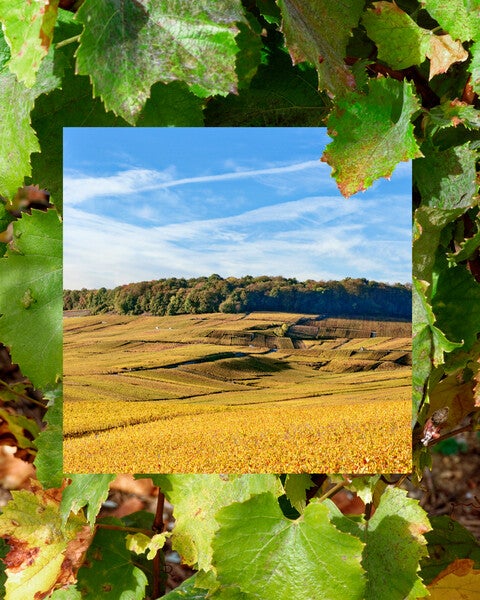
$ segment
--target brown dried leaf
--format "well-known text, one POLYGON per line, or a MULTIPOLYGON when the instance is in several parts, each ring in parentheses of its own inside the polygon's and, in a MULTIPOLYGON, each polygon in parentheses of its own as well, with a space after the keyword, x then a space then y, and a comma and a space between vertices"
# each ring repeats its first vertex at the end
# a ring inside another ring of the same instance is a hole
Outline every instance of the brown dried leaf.
POLYGON ((468 57, 468 53, 463 47, 460 41, 453 40, 449 34, 440 36, 432 35, 430 41, 430 48, 425 55, 431 60, 430 67, 429 79, 431 79, 436 75, 446 72, 453 63, 466 61, 468 57))

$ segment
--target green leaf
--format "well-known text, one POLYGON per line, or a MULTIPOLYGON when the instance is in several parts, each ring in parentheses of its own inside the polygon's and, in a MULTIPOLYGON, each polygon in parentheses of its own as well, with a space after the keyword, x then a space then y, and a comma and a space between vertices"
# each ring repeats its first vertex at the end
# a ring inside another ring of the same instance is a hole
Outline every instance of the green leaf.
POLYGON ((357 477, 353 477, 351 484, 347 487, 355 492, 362 500, 366 504, 373 502, 373 496, 374 490, 380 478, 380 475, 373 475, 375 476, 357 477))
POLYGON ((82 508, 87 506, 87 519, 92 528, 99 512, 102 504, 108 496, 110 483, 116 478, 116 475, 100 474, 73 474, 69 476, 71 482, 63 491, 60 508, 60 512, 62 519, 62 523, 66 522, 71 512, 77 513, 82 508))
POLYGON ((236 70, 238 78, 238 89, 247 88, 251 80, 256 73, 261 60, 262 41, 260 35, 262 30, 256 19, 247 12, 246 19, 246 23, 242 22, 238 22, 239 33, 236 38, 236 42, 239 48, 239 51, 236 57, 236 70))
POLYGON ((293 67, 289 58, 284 52, 276 51, 268 55, 268 65, 261 65, 248 88, 240 90, 238 95, 230 95, 225 98, 212 98, 208 103, 205 110, 205 126, 296 126, 300 122, 304 126, 320 126, 330 109, 327 99, 317 91, 317 79, 315 69, 304 65, 293 67))
MULTIPOLYGON (((6 210, 5 204, 0 198, 0 234, 6 232, 8 225, 13 221, 13 217, 10 212, 6 210)), ((7 245, 5 241, 0 241, 0 258, 4 255, 7 249, 7 245)))
POLYGON ((0 195, 11 199, 23 183, 25 177, 30 175, 31 171, 30 162, 30 155, 41 150, 35 133, 30 124, 30 114, 36 98, 51 91, 60 85, 63 71, 63 65, 61 61, 55 60, 51 49, 50 53, 42 62, 37 77, 35 85, 29 88, 17 80, 15 75, 8 70, 5 65, 0 74, 0 195))
MULTIPOLYGON (((108 529, 103 529, 99 525, 92 543, 88 550, 84 566, 79 570, 77 588, 86 600, 95 600, 99 598, 107 600, 144 600, 147 583, 147 578, 143 571, 133 564, 131 552, 126 548, 125 534, 122 530, 108 529)), ((112 518, 104 518, 98 524, 114 525, 123 528, 122 520, 112 518)))
POLYGON ((149 97, 136 122, 137 126, 151 127, 170 126, 203 126, 203 101, 192 93, 184 82, 177 82, 175 81, 168 84, 158 83, 151 88, 151 96, 149 97))
POLYGON ((164 600, 206 600, 208 592, 207 590, 202 590, 195 587, 196 579, 196 575, 194 575, 187 579, 176 588, 164 596, 164 600))
POLYGON ((366 600, 414 600, 429 594, 418 575, 420 558, 426 555, 426 541, 423 534, 431 529, 426 512, 420 507, 418 501, 408 498, 406 491, 398 488, 388 487, 383 494, 379 505, 365 530, 364 538, 366 547, 362 563, 368 574, 368 579, 366 600))
POLYGON ((469 259, 475 255, 478 250, 480 246, 480 231, 477 231, 472 237, 464 239, 463 241, 458 244, 458 249, 454 252, 447 252, 447 257, 449 265, 451 267, 454 263, 458 263, 469 259))
POLYGON ((415 65, 421 64, 425 59, 429 47, 431 34, 429 30, 419 27, 412 18, 395 4, 390 2, 381 1, 373 3, 374 8, 367 10, 362 19, 367 31, 368 36, 375 42, 378 48, 378 59, 386 63, 393 68, 400 70, 415 65))
POLYGON ((428 594, 427 590, 418 576, 419 564, 420 559, 427 554, 424 534, 431 529, 427 514, 419 505, 419 501, 408 498, 405 490, 389 486, 385 489, 375 513, 368 522, 357 523, 344 517, 332 502, 327 501, 333 523, 343 531, 347 531, 357 536, 365 543, 362 564, 367 573, 367 584, 365 600, 415 600, 428 594))
POLYGON ((71 517, 62 528, 58 502, 51 492, 39 490, 34 492, 22 490, 12 492, 13 499, 6 505, 0 518, 0 535, 8 537, 10 552, 6 559, 7 569, 7 576, 5 600, 16 600, 23 598, 45 597, 55 587, 58 580, 64 577, 63 581, 68 581, 75 566, 68 547, 70 542, 78 543, 77 550, 81 548, 81 544, 88 544, 90 531, 82 515, 71 517))
POLYGON ((397 163, 421 156, 414 134, 411 119, 418 109, 418 102, 409 83, 386 78, 370 79, 368 95, 353 92, 337 101, 336 106, 328 120, 328 133, 335 140, 327 146, 322 159, 332 167, 332 172, 343 195, 348 197, 357 192, 368 188, 379 177, 390 177, 397 163))
POLYGON ((282 12, 282 24, 281 29, 285 37, 285 42, 294 64, 305 61, 315 65, 318 73, 318 87, 322 90, 326 90, 334 95, 341 96, 356 86, 352 73, 345 63, 346 49, 353 28, 357 26, 364 6, 363 0, 351 0, 347 3, 332 2, 328 0, 316 0, 300 3, 293 0, 276 0, 282 12))
POLYGON ((50 596, 50 600, 82 600, 82 595, 77 589, 75 585, 72 585, 65 589, 55 590, 53 594, 50 596))
POLYGON ((434 36, 432 31, 418 26, 412 18, 394 3, 382 1, 373 3, 375 8, 368 11, 362 19, 370 38, 378 45, 378 59, 385 62, 394 69, 402 70, 411 66, 421 64, 426 57, 430 58, 430 79, 435 75, 446 72, 453 63, 464 61, 468 58, 468 54, 464 49, 460 42, 455 41, 448 35, 434 36))
POLYGON ((63 480, 63 465, 62 442, 63 438, 62 423, 62 387, 58 386, 53 390, 46 392, 44 396, 48 399, 47 410, 44 419, 46 423, 46 428, 40 433, 35 442, 38 451, 34 463, 36 467, 36 474, 38 479, 44 488, 60 487, 63 480))
POLYGON ((440 26, 454 38, 463 41, 474 39, 480 34, 480 24, 479 15, 480 3, 476 0, 423 0, 422 4, 434 19, 436 19, 440 26))
POLYGON ((260 13, 263 17, 268 23, 272 23, 280 25, 281 21, 281 14, 279 9, 277 5, 274 0, 256 0, 256 5, 260 13))
POLYGON ((77 52, 77 73, 91 76, 95 96, 101 96, 107 110, 112 110, 133 125, 150 94, 150 87, 157 82, 167 83, 177 80, 186 82, 196 94, 202 97, 218 94, 225 95, 236 90, 235 56, 238 50, 235 40, 238 29, 235 23, 244 19, 240 0, 199 0, 194 3, 183 0, 175 0, 132 2, 119 4, 117 0, 85 0, 77 14, 77 18, 84 26, 80 46, 77 52))
POLYGON ((424 121, 430 137, 434 135, 437 131, 450 127, 458 127, 459 125, 471 130, 480 128, 480 111, 476 109, 471 105, 458 100, 444 102, 432 108, 427 114, 424 121))
POLYGON ((0 0, 0 20, 3 24, 4 33, 11 50, 11 58, 8 66, 11 72, 15 74, 18 80, 24 83, 27 87, 31 87, 35 82, 35 76, 40 66, 42 59, 46 56, 52 40, 54 27, 57 15, 58 0, 39 0, 32 2, 5 0, 0 0))
POLYGON ((246 595, 236 589, 227 587, 227 588, 222 587, 214 592, 209 591, 200 587, 196 587, 198 580, 198 575, 195 574, 169 593, 163 597, 166 600, 223 600, 250 600, 251 596, 246 595))
POLYGON ((450 210, 458 208, 467 208, 473 203, 473 196, 477 193, 476 174, 477 151, 471 149, 468 143, 461 146, 457 146, 441 151, 433 147, 432 143, 425 143, 422 147, 423 158, 419 158, 415 163, 414 178, 422 197, 422 205, 444 210, 450 210), (434 172, 436 177, 431 177, 434 172))
POLYGON ((172 546, 181 556, 184 563, 208 571, 211 567, 212 550, 211 543, 218 526, 215 516, 219 509, 232 503, 246 500, 253 495, 268 491, 278 496, 284 493, 280 481, 275 475, 252 475, 248 474, 239 476, 207 475, 185 475, 156 475, 152 476, 155 485, 158 485, 169 501, 174 505, 175 527, 173 531, 172 546))
POLYGON ((341 532, 330 522, 327 505, 314 501, 309 504, 301 517, 294 521, 284 518, 274 494, 264 492, 242 503, 236 503, 222 509, 216 516, 220 526, 213 543, 215 564, 220 584, 234 587, 259 600, 292 600, 310 600, 314 598, 359 600, 364 597, 365 585, 364 573, 360 563, 363 544, 351 534, 341 532))
POLYGON ((448 338, 463 344, 465 350, 469 350, 477 339, 477 334, 480 330, 480 285, 464 265, 457 265, 453 267, 446 267, 439 271, 435 294, 432 299, 432 307, 436 317, 438 326, 448 338))
POLYGON ((45 389, 55 386, 62 376, 62 315, 63 309, 62 286, 62 227, 56 211, 52 209, 45 212, 33 210, 31 215, 25 214, 14 225, 14 250, 9 249, 6 254, 0 261, 0 277, 2 284, 0 291, 0 340, 11 349, 12 361, 20 365, 22 371, 37 389, 45 389))
POLYGON ((9 47, 4 35, 2 28, 0 26, 0 72, 3 72, 5 70, 5 66, 10 59, 11 55, 9 47))
POLYGON ((472 46, 470 50, 472 55, 472 59, 468 69, 472 76, 471 84, 474 90, 477 94, 480 94, 480 41, 476 41, 472 46))
POLYGON ((412 375, 413 410, 412 425, 416 423, 418 413, 426 391, 426 385, 433 366, 443 365, 445 352, 450 352, 463 345, 461 343, 451 342, 436 324, 435 317, 427 296, 429 287, 428 283, 413 277, 412 302, 413 307, 412 318, 412 329, 413 333, 412 348, 412 360, 415 365, 412 375))
POLYGON ((413 327, 412 327, 414 339, 416 335, 422 331, 425 327, 429 327, 432 337, 432 351, 431 358, 435 367, 443 362, 443 353, 452 351, 461 346, 461 343, 448 340, 441 326, 437 326, 434 311, 430 305, 427 296, 427 284, 414 278, 413 283, 413 319, 413 327))
POLYGON ((5 585, 7 577, 5 571, 5 565, 3 560, 9 552, 9 547, 4 539, 0 538, 0 597, 5 597, 5 585))
POLYGON ((431 522, 432 530, 425 535, 428 545, 428 556, 422 559, 420 575, 428 585, 437 575, 451 564, 454 560, 468 558, 474 561, 474 568, 480 568, 480 544, 470 532, 458 522, 446 515, 436 517, 432 517, 431 522))
POLYGON ((310 475, 306 474, 288 474, 286 478, 284 486, 285 492, 290 503, 300 514, 303 512, 306 506, 306 491, 314 486, 310 475))
MULTIPOLYGON (((436 254, 439 246, 442 230, 450 223, 459 217, 464 212, 463 208, 447 210, 440 210, 426 206, 422 206, 415 211, 414 220, 413 251, 413 275, 419 279, 431 283, 432 279, 432 272, 436 254)), ((416 179, 417 165, 417 160, 413 162, 413 178, 416 179)))

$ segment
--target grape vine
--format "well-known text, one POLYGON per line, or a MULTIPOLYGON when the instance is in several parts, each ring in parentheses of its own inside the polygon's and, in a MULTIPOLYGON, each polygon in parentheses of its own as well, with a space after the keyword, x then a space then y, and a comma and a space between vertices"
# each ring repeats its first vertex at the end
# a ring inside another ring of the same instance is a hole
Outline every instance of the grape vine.
POLYGON ((480 234, 478 158, 480 143, 480 4, 479 0, 405 0, 391 1, 275 0, 40 0, 14 3, 0 0, 0 339, 26 378, 0 382, 0 443, 14 448, 24 462, 34 461, 37 476, 21 490, 14 490, 0 517, 0 596, 12 599, 145 598, 243 600, 337 598, 386 600, 447 597, 444 590, 453 589, 470 599, 480 586, 480 545, 469 532, 447 516, 431 518, 403 488, 405 477, 417 487, 432 460, 432 447, 458 432, 480 430, 480 234), (152 475, 160 497, 173 503, 176 521, 172 532, 163 530, 160 507, 156 516, 137 513, 119 518, 98 518, 115 476, 62 474, 62 262, 62 127, 96 126, 295 126, 326 127, 332 140, 323 155, 344 197, 356 194, 381 177, 389 177, 399 162, 413 160, 413 406, 412 417, 413 473, 399 478, 383 474, 364 476, 301 474, 279 475, 152 475), (167 541, 197 573, 178 588, 165 594, 162 548, 167 541), (364 514, 351 518, 334 504, 341 488, 358 496, 364 514), (30 399, 39 402, 43 428, 18 408, 30 399), (45 190, 46 201, 33 202, 45 190))

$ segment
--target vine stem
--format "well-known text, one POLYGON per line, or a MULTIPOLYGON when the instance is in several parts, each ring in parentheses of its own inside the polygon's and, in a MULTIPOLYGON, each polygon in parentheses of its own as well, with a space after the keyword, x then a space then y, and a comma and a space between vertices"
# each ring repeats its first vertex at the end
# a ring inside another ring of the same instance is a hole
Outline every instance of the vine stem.
POLYGON ((473 424, 471 421, 470 423, 462 427, 442 435, 436 439, 429 442, 428 447, 436 444, 444 440, 455 436, 458 434, 469 431, 473 431, 473 424))
MULTIPOLYGON (((162 550, 158 550, 153 560, 153 598, 159 598, 165 594, 165 579, 163 575, 165 571, 164 568, 162 550)), ((155 517, 152 528, 154 534, 163 532, 165 527, 164 525, 163 516, 165 500, 165 497, 159 488, 155 517)))
POLYGON ((343 481, 336 484, 325 493, 321 496, 319 497, 319 501, 321 502, 329 497, 333 495, 342 489, 347 481, 345 477, 343 481))
POLYGON ((0 379, 0 384, 6 387, 10 392, 11 393, 23 400, 28 401, 26 402, 31 402, 45 409, 46 405, 43 403, 35 399, 20 393, 13 389, 10 384, 0 379))
POLYGON ((81 35, 79 34, 77 35, 72 37, 61 41, 56 44, 55 46, 56 48, 60 48, 70 44, 73 43, 80 41, 80 39, 81 35))
POLYGON ((151 537, 153 532, 150 530, 125 526, 107 524, 103 523, 97 523, 95 527, 104 529, 111 530, 127 531, 135 533, 142 533, 151 537))

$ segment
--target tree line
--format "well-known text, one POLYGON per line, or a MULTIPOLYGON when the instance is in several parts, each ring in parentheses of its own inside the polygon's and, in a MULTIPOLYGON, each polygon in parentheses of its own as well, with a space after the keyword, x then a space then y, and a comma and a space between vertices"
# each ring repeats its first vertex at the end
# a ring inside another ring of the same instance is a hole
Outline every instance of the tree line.
POLYGON ((340 281, 316 281, 311 279, 301 282, 293 278, 262 276, 258 277, 246 276, 239 278, 231 277, 225 278, 213 273, 210 277, 184 278, 170 278, 126 284, 110 289, 103 287, 98 289, 64 290, 64 310, 89 310, 93 314, 112 312, 119 314, 138 315, 146 313, 159 316, 192 313, 210 313, 214 312, 235 313, 257 311, 275 311, 332 315, 360 315, 376 317, 380 316, 401 319, 411 319, 411 284, 391 284, 361 279, 346 278, 340 281))

